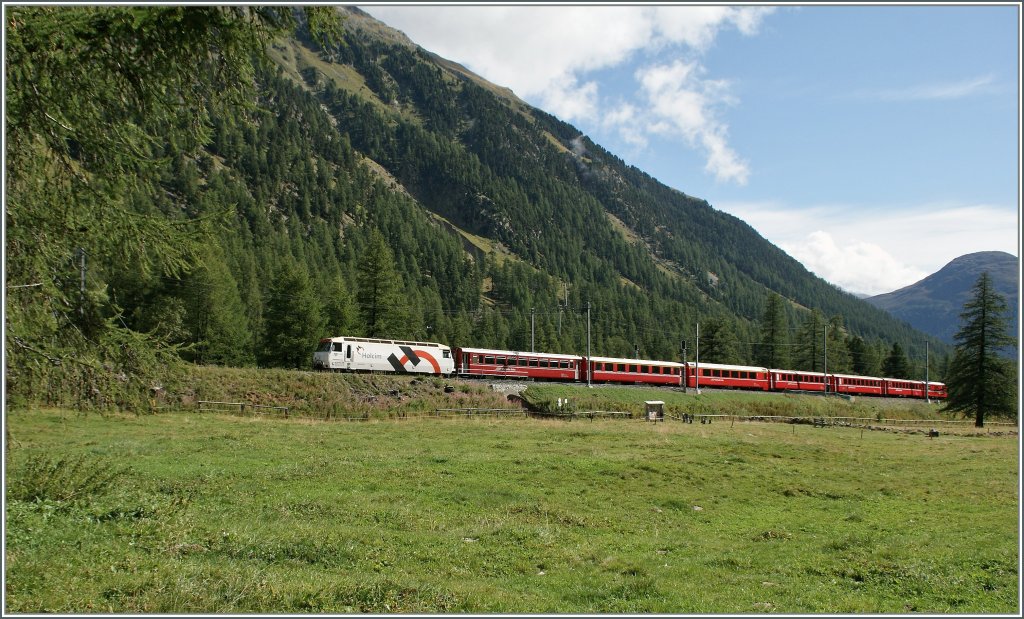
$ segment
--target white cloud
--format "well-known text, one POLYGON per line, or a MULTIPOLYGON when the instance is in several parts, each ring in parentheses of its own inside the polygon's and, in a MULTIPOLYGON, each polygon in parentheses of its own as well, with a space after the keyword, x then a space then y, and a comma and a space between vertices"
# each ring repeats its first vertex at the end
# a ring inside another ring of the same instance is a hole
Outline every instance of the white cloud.
POLYGON ((745 184, 749 175, 749 167, 727 143, 728 127, 717 118, 716 109, 720 105, 733 102, 728 90, 728 83, 723 80, 702 80, 703 69, 697 61, 676 60, 672 63, 649 66, 636 70, 635 77, 641 87, 643 112, 638 114, 636 106, 620 107, 620 112, 628 108, 628 112, 605 116, 605 123, 616 128, 626 142, 636 145, 646 144, 645 134, 669 139, 682 138, 690 147, 703 150, 706 157, 705 169, 717 179, 745 184))
POLYGON ((991 74, 979 77, 960 81, 912 85, 891 89, 868 90, 855 93, 854 97, 861 99, 872 99, 884 101, 917 101, 958 99, 992 91, 995 79, 991 74))
POLYGON ((874 295, 902 288, 905 282, 914 283, 930 273, 902 263, 881 247, 876 244, 861 240, 850 240, 840 245, 829 232, 817 230, 808 234, 802 242, 781 244, 780 248, 805 265, 810 271, 845 290, 874 295))
POLYGON ((423 47, 460 63, 498 85, 509 87, 519 96, 568 121, 599 119, 616 127, 624 141, 641 149, 652 135, 684 140, 687 146, 706 153, 706 169, 719 180, 745 183, 750 170, 728 144, 728 129, 716 110, 732 102, 725 80, 707 79, 699 60, 723 28, 735 28, 745 35, 755 34, 763 18, 775 9, 768 7, 681 6, 412 6, 363 6, 368 13, 401 30, 423 47), (689 59, 669 64, 655 64, 637 73, 638 90, 613 103, 587 75, 594 71, 616 67, 666 50, 689 59))
POLYGON ((1017 209, 1011 206, 934 204, 915 207, 871 208, 855 205, 831 205, 808 208, 792 208, 774 202, 720 204, 716 207, 743 219, 765 237, 821 277, 849 291, 870 294, 890 292, 911 284, 938 270, 957 257, 979 251, 1004 251, 1018 256, 1019 226, 1017 209))

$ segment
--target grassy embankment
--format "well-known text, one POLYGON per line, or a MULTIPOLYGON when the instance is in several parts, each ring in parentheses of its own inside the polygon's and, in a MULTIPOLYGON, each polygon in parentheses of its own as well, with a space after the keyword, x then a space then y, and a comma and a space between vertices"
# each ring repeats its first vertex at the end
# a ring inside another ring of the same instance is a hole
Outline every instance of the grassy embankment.
MULTIPOLYGON (((273 409, 256 409, 251 406, 287 407, 291 416, 321 419, 377 419, 431 414, 438 409, 475 408, 493 409, 513 407, 503 394, 492 391, 485 381, 390 375, 339 374, 281 370, 264 370, 185 366, 182 370, 169 374, 153 403, 162 410, 196 410, 200 401, 246 403, 248 413, 281 414, 273 409)), ((920 401, 859 397, 851 399, 810 395, 770 394, 706 389, 698 396, 692 389, 685 393, 675 389, 626 386, 532 383, 522 394, 523 402, 534 411, 558 412, 557 398, 569 399, 571 411, 623 411, 634 417, 642 417, 645 400, 663 400, 667 415, 678 417, 685 413, 693 415, 714 415, 851 418, 870 419, 918 419, 950 422, 963 420, 941 412, 941 404, 920 401)))
POLYGON ((751 422, 705 425, 624 420, 452 419, 417 418, 349 423, 175 412, 138 416, 100 415, 48 410, 19 410, 8 414, 6 601, 8 612, 394 612, 1015 613, 1018 606, 1018 441, 1010 437, 900 434, 751 422))

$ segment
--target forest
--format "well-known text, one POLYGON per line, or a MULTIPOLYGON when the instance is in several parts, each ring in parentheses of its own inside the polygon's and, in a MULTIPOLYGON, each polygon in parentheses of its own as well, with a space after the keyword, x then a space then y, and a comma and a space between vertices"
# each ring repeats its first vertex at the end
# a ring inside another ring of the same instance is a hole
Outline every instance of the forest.
POLYGON ((5 336, 8 397, 32 401, 55 389, 73 392, 83 406, 131 406, 158 382, 162 369, 175 363, 308 369, 318 339, 343 334, 425 340, 494 348, 585 353, 588 307, 593 354, 677 360, 696 352, 698 324, 700 360, 819 370, 827 357, 829 371, 923 379, 926 341, 930 346, 930 378, 942 379, 951 349, 816 277, 746 224, 625 164, 568 124, 391 35, 355 8, 35 6, 7 10, 7 144, 5 336))

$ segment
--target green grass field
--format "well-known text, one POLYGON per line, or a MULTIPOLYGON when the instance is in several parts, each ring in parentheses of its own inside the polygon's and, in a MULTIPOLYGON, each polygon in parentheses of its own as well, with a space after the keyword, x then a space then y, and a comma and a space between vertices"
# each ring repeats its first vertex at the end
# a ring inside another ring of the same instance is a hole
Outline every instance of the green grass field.
POLYGON ((225 613, 313 612, 636 613, 1015 613, 1020 610, 1018 585, 1019 443, 1016 436, 902 434, 772 423, 655 424, 634 420, 443 419, 417 418, 349 423, 175 412, 135 417, 48 410, 21 410, 7 414, 6 612, 225 613))

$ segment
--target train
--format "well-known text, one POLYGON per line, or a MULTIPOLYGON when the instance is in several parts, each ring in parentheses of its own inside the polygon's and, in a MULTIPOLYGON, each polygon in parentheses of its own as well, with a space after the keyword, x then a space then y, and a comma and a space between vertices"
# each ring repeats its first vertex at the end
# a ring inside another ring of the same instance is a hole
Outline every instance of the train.
POLYGON ((827 392, 851 395, 942 400, 947 397, 946 385, 940 382, 874 377, 723 364, 650 360, 448 346, 440 343, 339 336, 321 339, 313 355, 313 370, 326 371, 416 373, 456 377, 559 381, 595 384, 619 384, 748 390, 770 392, 827 392))

